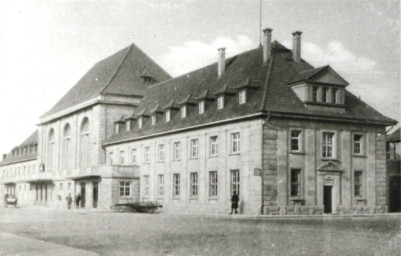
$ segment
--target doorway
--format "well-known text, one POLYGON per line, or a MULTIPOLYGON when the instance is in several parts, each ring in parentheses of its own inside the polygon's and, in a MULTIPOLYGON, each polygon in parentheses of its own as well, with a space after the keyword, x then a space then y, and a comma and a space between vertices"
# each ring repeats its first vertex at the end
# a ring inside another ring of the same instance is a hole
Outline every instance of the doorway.
POLYGON ((333 186, 324 186, 323 196, 324 212, 325 213, 332 213, 332 190, 333 186))
POLYGON ((86 184, 85 182, 81 182, 80 187, 81 185, 81 207, 84 208, 85 208, 86 191, 86 184))
POLYGON ((98 182, 93 182, 93 208, 97 208, 98 200, 98 182))
POLYGON ((390 176, 389 185, 389 212, 401 212, 401 177, 399 176, 390 176))

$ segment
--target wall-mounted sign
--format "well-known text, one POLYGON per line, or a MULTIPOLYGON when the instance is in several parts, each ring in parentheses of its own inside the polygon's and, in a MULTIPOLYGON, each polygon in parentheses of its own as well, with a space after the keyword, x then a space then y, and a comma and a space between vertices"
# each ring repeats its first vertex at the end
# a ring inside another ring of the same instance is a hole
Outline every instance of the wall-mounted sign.
POLYGON ((325 175, 324 178, 324 185, 334 185, 334 176, 330 175, 325 175))

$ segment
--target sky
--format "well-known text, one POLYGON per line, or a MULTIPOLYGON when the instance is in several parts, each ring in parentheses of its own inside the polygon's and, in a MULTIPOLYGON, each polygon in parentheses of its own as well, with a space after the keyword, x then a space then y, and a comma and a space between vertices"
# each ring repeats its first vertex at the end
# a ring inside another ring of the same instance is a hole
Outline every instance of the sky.
POLYGON ((84 0, 74 1, 68 0, 36 1, 0 0, 0 115, 1 119, 0 134, 0 153, 6 153, 24 141, 36 128, 40 116, 48 110, 97 62, 134 43, 174 77, 217 61, 217 48, 226 47, 226 53, 228 57, 259 46, 260 40, 260 10, 262 10, 262 28, 273 28, 273 38, 291 49, 292 31, 302 31, 302 58, 317 67, 328 64, 351 84, 346 88, 384 115, 400 121, 400 0, 262 0, 262 9, 260 9, 260 0, 132 0, 94 1, 84 0))

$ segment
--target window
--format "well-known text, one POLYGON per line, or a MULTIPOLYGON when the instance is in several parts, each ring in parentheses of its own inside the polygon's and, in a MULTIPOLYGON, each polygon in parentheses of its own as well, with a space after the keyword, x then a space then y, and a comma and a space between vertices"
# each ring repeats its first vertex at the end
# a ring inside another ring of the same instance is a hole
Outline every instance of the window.
POLYGON ((159 197, 163 197, 164 195, 164 175, 160 174, 162 175, 158 175, 158 195, 159 197))
POLYGON ((332 99, 331 103, 335 103, 334 104, 338 103, 337 94, 338 89, 334 88, 332 90, 332 99))
POLYGON ((301 170, 299 169, 291 169, 291 189, 290 193, 291 197, 301 197, 301 170))
POLYGON ((361 171, 354 171, 354 196, 357 197, 362 198, 363 196, 363 172, 361 171))
POLYGON ((119 163, 120 165, 124 165, 125 163, 125 152, 124 151, 120 151, 120 159, 119 163))
POLYGON ((198 139, 195 139, 191 140, 191 158, 197 158, 198 156, 198 139))
POLYGON ((232 133, 231 136, 231 152, 234 153, 240 153, 240 133, 238 132, 236 133, 232 133))
POLYGON ((181 156, 181 143, 179 142, 175 142, 174 144, 174 148, 173 152, 174 156, 174 160, 180 160, 181 156))
POLYGON ((218 154, 218 136, 214 136, 210 137, 210 156, 217 156, 218 154))
POLYGON ((224 96, 219 96, 217 102, 217 107, 218 109, 222 109, 224 106, 224 96))
POLYGON ((173 196, 176 197, 180 196, 180 174, 173 174, 173 196))
POLYGON ((154 113, 151 117, 151 125, 155 125, 156 123, 156 116, 154 113))
POLYGON ((80 167, 83 168, 89 167, 90 146, 89 135, 90 135, 89 126, 89 122, 88 118, 84 118, 81 124, 80 135, 80 152, 79 156, 80 163, 80 167))
POLYGON ((63 133, 62 150, 62 169, 67 170, 69 170, 71 166, 70 167, 71 160, 68 158, 70 158, 71 148, 71 128, 69 124, 66 124, 64 127, 63 133))
POLYGON ((160 144, 159 146, 158 144, 158 161, 164 161, 165 159, 165 157, 164 144, 160 144))
POLYGON ((290 145, 291 151, 301 151, 301 130, 291 130, 290 133, 290 145))
POLYGON ((138 120, 138 128, 142 128, 143 124, 143 119, 141 116, 138 120))
POLYGON ((47 155, 48 159, 47 168, 48 170, 52 170, 56 167, 54 166, 55 162, 55 134, 53 129, 51 129, 48 136, 48 153, 47 155))
POLYGON ((239 170, 231 170, 231 194, 234 194, 234 191, 238 196, 240 193, 240 174, 239 170))
POLYGON ((209 197, 214 197, 218 195, 218 180, 217 171, 210 171, 209 174, 209 197))
POLYGON ((126 131, 130 131, 131 127, 131 121, 128 120, 126 123, 126 131))
POLYGON ((239 93, 239 104, 243 104, 246 103, 246 90, 241 90, 239 93))
POLYGON ((144 176, 144 195, 145 197, 149 196, 150 185, 149 176, 145 175, 147 176, 144 176))
POLYGON ((322 102, 327 102, 328 97, 327 96, 328 89, 326 87, 322 87, 322 102))
POLYGON ((186 106, 182 106, 181 109, 181 118, 185 118, 187 114, 187 110, 186 106))
POLYGON ((113 165, 113 160, 114 156, 113 152, 109 152, 108 157, 108 161, 109 165, 113 165))
POLYGON ((136 164, 137 162, 137 149, 132 149, 131 152, 131 162, 132 164, 136 164))
POLYGON ((171 110, 167 110, 166 113, 166 122, 169 122, 171 119, 171 110))
POLYGON ((131 189, 130 182, 126 181, 120 181, 120 196, 127 197, 125 196, 130 196, 131 192, 131 189))
POLYGON ((149 146, 145 147, 144 148, 144 163, 149 163, 149 150, 150 152, 149 146))
POLYGON ((199 114, 203 114, 205 110, 205 102, 204 101, 200 101, 198 104, 198 108, 199 114))
POLYGON ((322 146, 323 144, 322 152, 322 156, 325 158, 331 158, 335 157, 335 143, 334 145, 335 137, 335 133, 331 132, 323 132, 323 141, 322 146))
POLYGON ((356 155, 363 155, 364 143, 364 138, 363 134, 354 134, 353 137, 353 153, 356 155))
POLYGON ((198 195, 198 174, 197 172, 194 172, 190 173, 190 196, 193 197, 197 197, 198 195))
POLYGON ((312 86, 312 95, 311 100, 315 102, 317 102, 317 95, 318 87, 316 86, 312 86))

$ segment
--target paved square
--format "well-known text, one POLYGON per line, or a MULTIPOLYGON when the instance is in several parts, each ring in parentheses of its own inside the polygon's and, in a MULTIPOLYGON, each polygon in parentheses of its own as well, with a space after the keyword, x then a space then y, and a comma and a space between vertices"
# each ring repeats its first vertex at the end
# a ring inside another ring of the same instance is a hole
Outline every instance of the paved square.
POLYGON ((401 215, 362 217, 297 218, 244 218, 240 216, 186 216, 155 214, 139 214, 131 213, 71 211, 9 208, 0 210, 0 247, 0 254, 13 255, 57 255, 49 252, 63 252, 63 255, 121 255, 401 255, 401 215), (34 241, 42 245, 34 250, 28 248, 36 246, 34 241))

